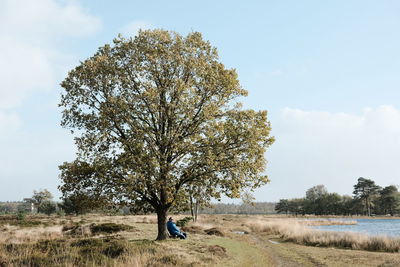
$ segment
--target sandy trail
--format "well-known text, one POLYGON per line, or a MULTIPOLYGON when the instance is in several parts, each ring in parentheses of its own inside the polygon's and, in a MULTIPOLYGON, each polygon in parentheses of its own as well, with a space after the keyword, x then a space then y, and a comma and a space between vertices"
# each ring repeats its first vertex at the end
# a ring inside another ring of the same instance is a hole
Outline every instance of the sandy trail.
POLYGON ((303 254, 295 250, 290 250, 283 244, 276 240, 267 237, 259 236, 252 234, 251 233, 250 237, 253 242, 263 249, 264 253, 270 258, 273 263, 273 266, 280 267, 287 267, 310 266, 316 266, 320 267, 327 266, 316 259, 308 255, 303 254))

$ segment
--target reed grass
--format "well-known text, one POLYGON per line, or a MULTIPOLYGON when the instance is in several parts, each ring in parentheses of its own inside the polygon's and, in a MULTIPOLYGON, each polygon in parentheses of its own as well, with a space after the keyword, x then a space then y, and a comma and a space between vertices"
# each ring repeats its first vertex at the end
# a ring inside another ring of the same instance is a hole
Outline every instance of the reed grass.
POLYGON ((337 220, 323 219, 320 219, 316 220, 299 220, 298 222, 305 225, 310 226, 320 226, 339 225, 356 225, 359 223, 355 220, 337 220))
POLYGON ((351 249, 372 251, 389 252, 400 252, 400 239, 386 236, 371 236, 359 233, 349 232, 320 231, 322 230, 311 229, 300 223, 295 221, 286 222, 283 220, 277 220, 275 221, 271 221, 253 222, 248 224, 249 228, 254 232, 262 233, 262 232, 270 234, 279 235, 283 240, 292 242, 299 244, 311 246, 331 247, 351 249))

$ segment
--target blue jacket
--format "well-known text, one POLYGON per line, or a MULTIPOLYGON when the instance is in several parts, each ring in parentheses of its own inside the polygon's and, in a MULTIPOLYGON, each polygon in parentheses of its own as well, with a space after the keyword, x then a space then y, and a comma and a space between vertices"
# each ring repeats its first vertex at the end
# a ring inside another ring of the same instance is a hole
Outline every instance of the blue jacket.
POLYGON ((180 230, 179 229, 173 221, 168 221, 167 224, 167 228, 169 232, 171 235, 175 234, 180 233, 180 230))

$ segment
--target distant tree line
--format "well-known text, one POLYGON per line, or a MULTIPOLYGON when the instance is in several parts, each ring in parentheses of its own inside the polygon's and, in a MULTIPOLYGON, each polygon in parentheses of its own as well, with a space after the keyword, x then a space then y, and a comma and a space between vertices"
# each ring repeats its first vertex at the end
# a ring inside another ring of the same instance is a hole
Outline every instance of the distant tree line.
MULTIPOLYGON (((61 202, 53 201, 53 195, 46 189, 34 191, 32 196, 21 201, 9 202, 0 202, 0 214, 9 214, 21 212, 27 213, 58 214, 77 215, 91 212, 113 214, 147 214, 144 211, 134 206, 122 206, 118 207, 110 206, 109 202, 105 199, 86 194, 74 194, 63 198, 61 202)), ((182 203, 182 206, 174 208, 171 212, 178 213, 183 213, 188 210, 194 219, 199 214, 269 214, 276 213, 275 208, 276 203, 266 202, 253 202, 254 198, 249 194, 244 194, 242 198, 242 204, 211 203, 209 199, 204 198, 199 195, 189 203, 182 203), (197 208, 195 213, 193 207, 197 208)))
POLYGON ((140 210, 135 207, 123 206, 113 206, 104 197, 87 194, 83 194, 79 193, 71 194, 67 197, 63 197, 61 201, 54 201, 53 196, 47 189, 42 189, 40 190, 34 190, 32 196, 28 198, 24 198, 23 201, 16 201, 0 202, 0 214, 5 214, 28 213, 35 214, 37 213, 51 215, 51 214, 68 215, 79 215, 89 213, 122 214, 145 214, 140 210))
POLYGON ((279 213, 298 215, 312 214, 317 215, 365 215, 369 216, 374 215, 394 215, 400 213, 400 194, 397 187, 392 185, 381 187, 372 180, 366 178, 360 177, 354 187, 353 196, 343 195, 336 193, 330 193, 324 185, 317 185, 307 190, 304 198, 282 199, 275 205, 275 210, 279 213))
POLYGON ((30 198, 24 198, 23 201, 9 202, 0 202, 0 213, 6 214, 13 213, 21 212, 32 213, 41 213, 49 215, 55 213, 59 210, 58 204, 54 200, 53 202, 53 197, 51 193, 47 189, 36 191, 34 189, 33 194, 30 198))
POLYGON ((256 202, 248 203, 244 202, 241 204, 225 204, 223 203, 211 204, 210 207, 203 208, 199 213, 204 214, 249 214, 247 215, 254 214, 271 214, 276 213, 275 208, 276 203, 266 202, 256 202))

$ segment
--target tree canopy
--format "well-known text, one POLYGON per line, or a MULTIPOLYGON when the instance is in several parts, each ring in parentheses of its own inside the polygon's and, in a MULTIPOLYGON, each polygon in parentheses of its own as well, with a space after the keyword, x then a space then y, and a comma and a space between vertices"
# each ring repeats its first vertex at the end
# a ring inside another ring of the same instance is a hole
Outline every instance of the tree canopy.
POLYGON ((55 212, 56 210, 56 204, 52 201, 53 197, 51 193, 46 189, 44 189, 39 191, 34 190, 31 198, 26 198, 25 197, 24 202, 32 204, 37 210, 37 212, 44 213, 50 215, 50 214, 55 212))
POLYGON ((34 190, 31 198, 25 198, 24 201, 29 203, 33 203, 36 209, 37 208, 43 203, 47 201, 51 201, 53 198, 52 194, 46 189, 45 189, 38 191, 34 190))
POLYGON ((373 180, 361 177, 360 177, 356 185, 354 185, 354 189, 353 194, 360 199, 364 201, 367 215, 370 216, 371 214, 371 207, 373 203, 374 197, 375 199, 377 195, 380 189, 380 188, 373 180))
POLYGON ((189 199, 188 185, 205 188, 205 194, 218 199, 224 194, 230 197, 239 197, 244 188, 253 189, 268 182, 267 176, 262 174, 266 168, 265 151, 275 141, 270 135, 271 128, 265 111, 243 110, 237 98, 247 96, 247 91, 241 87, 235 70, 226 68, 219 60, 217 50, 196 31, 184 37, 174 32, 162 30, 140 31, 136 37, 127 39, 118 36, 112 44, 100 47, 95 55, 84 61, 71 71, 61 85, 65 89, 60 105, 63 109, 62 126, 76 132, 75 142, 78 148, 77 160, 60 166, 63 184, 60 188, 64 194, 85 193, 95 196, 107 196, 110 201, 130 204, 135 207, 154 210, 158 216, 158 240, 167 238, 165 227, 167 213, 173 206, 189 199))

